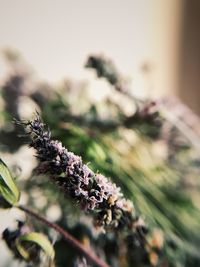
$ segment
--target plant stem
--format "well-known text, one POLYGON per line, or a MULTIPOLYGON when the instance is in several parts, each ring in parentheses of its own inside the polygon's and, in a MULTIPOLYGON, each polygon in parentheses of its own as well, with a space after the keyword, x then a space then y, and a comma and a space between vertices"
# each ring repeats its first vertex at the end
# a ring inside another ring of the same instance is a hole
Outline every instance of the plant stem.
POLYGON ((109 265, 100 258, 90 249, 84 247, 81 243, 65 230, 58 225, 47 220, 47 219, 31 210, 28 208, 20 205, 16 207, 18 208, 26 213, 31 216, 35 218, 46 225, 53 229, 57 232, 71 245, 84 255, 89 260, 94 264, 97 266, 102 267, 109 267, 109 265))

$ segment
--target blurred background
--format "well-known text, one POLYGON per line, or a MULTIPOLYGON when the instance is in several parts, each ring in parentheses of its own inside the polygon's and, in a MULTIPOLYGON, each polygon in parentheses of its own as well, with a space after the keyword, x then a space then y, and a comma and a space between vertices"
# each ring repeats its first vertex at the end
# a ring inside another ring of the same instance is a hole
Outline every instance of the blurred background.
MULTIPOLYGON (((82 67, 84 61, 88 54, 97 52, 106 54, 113 58, 122 71, 133 78, 134 89, 139 91, 147 89, 148 93, 156 96, 166 94, 176 94, 198 113, 198 104, 199 64, 199 34, 198 30, 199 20, 199 1, 173 0, 166 1, 158 0, 125 1, 123 5, 120 1, 66 1, 62 0, 58 2, 45 0, 41 2, 20 0, 14 2, 10 0, 6 1, 1 0, 1 6, 0 13, 1 17, 0 34, 1 49, 9 47, 17 50, 33 67, 42 79, 53 82, 59 81, 68 75, 72 77, 86 77, 82 67), (144 65, 148 65, 150 71, 148 83, 144 85, 145 80, 141 77, 141 70, 144 65)), ((1 76, 4 75, 4 65, 1 61, 1 76)))
MULTIPOLYGON (((37 1, 15 0, 0 0, 0 152, 2 158, 12 170, 23 192, 21 201, 38 209, 52 220, 59 223, 73 233, 79 229, 81 233, 78 237, 85 242, 89 242, 95 247, 99 246, 112 266, 132 266, 133 260, 130 256, 125 263, 119 261, 120 244, 113 256, 108 247, 113 245, 114 237, 109 237, 106 244, 85 229, 87 219, 78 211, 71 210, 71 204, 67 204, 52 186, 36 181, 32 177, 31 173, 36 164, 33 151, 27 147, 24 140, 19 138, 20 130, 15 128, 11 122, 13 117, 20 119, 30 119, 36 109, 52 129, 54 137, 60 139, 69 149, 83 157, 95 171, 99 171, 112 178, 122 189, 125 195, 131 199, 152 229, 157 228, 157 239, 161 238, 160 230, 166 241, 164 247, 166 257, 161 262, 153 261, 151 255, 148 262, 141 266, 159 265, 164 266, 200 266, 198 249, 200 248, 199 226, 199 163, 200 131, 199 127, 200 101, 200 0, 145 0, 105 1, 49 0, 37 1), (109 252, 105 254, 105 247, 109 252)), ((0 228, 1 232, 17 218, 24 219, 24 215, 15 211, 0 211, 0 228)), ((1 250, 3 254, 1 266, 22 266, 11 260, 12 256, 2 241, 0 241, 1 250)), ((66 266, 61 256, 63 241, 59 240, 57 244, 58 266, 66 266)))

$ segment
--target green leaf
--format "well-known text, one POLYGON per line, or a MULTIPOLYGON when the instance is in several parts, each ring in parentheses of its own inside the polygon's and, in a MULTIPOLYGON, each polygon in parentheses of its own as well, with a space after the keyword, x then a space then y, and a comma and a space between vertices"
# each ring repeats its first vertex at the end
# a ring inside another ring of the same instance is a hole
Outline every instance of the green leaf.
POLYGON ((30 255, 28 251, 22 243, 24 241, 34 243, 38 245, 51 259, 53 259, 55 255, 55 252, 53 247, 48 239, 44 234, 35 232, 30 232, 19 237, 16 242, 16 246, 19 252, 25 260, 29 260, 30 259, 30 255))
POLYGON ((20 193, 10 172, 8 168, 4 162, 0 159, 0 194, 11 206, 16 204, 19 201, 20 193))

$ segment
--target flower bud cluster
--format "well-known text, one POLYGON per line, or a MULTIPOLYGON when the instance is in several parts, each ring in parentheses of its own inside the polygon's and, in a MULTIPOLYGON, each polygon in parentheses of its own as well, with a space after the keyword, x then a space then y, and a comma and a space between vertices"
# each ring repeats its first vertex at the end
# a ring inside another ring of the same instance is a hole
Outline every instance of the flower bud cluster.
POLYGON ((101 78, 102 77, 107 79, 109 83, 113 85, 117 85, 119 83, 120 77, 119 79, 119 74, 114 65, 111 61, 103 57, 104 56, 91 55, 88 59, 86 64, 85 67, 88 68, 94 69, 99 77, 101 78))
POLYGON ((58 141, 51 139, 51 133, 40 120, 38 115, 35 120, 27 122, 26 125, 27 132, 31 139, 30 146, 34 148, 37 153, 36 155, 39 161, 39 164, 36 170, 38 174, 44 174, 49 176, 62 190, 66 195, 77 202, 84 211, 93 215, 95 219, 94 220, 95 225, 107 228, 119 229, 124 228, 129 229, 135 233, 137 233, 139 228, 138 219, 135 215, 134 208, 132 202, 124 198, 120 188, 103 175, 98 173, 95 174, 87 165, 83 164, 81 157, 80 157, 69 151, 58 141))

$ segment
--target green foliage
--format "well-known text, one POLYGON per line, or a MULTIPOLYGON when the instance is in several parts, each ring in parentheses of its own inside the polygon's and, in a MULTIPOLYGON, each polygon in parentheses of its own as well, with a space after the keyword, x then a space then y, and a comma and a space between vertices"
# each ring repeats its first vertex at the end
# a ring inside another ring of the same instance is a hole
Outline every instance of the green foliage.
POLYGON ((12 252, 15 259, 21 262, 28 262, 32 266, 44 266, 44 258, 47 264, 48 261, 48 266, 53 266, 53 261, 55 253, 53 247, 50 242, 44 234, 39 233, 31 231, 29 224, 18 220, 16 229, 11 229, 7 228, 3 231, 2 235, 2 239, 4 240, 8 247, 12 252))
POLYGON ((12 176, 8 168, 4 162, 0 159, 0 195, 8 204, 8 206, 12 206, 17 204, 19 200, 20 196, 20 193, 12 176))
POLYGON ((37 244, 46 254, 49 257, 53 260, 55 255, 54 249, 50 242, 49 241, 46 236, 40 233, 34 232, 29 232, 29 233, 22 235, 16 239, 16 245, 17 249, 21 255, 26 261, 30 261, 31 257, 29 250, 27 250, 23 244, 25 241, 26 245, 30 242, 31 243, 37 244))

